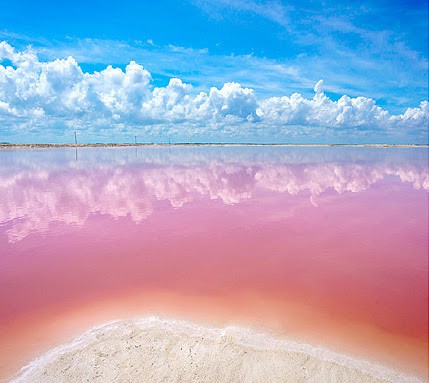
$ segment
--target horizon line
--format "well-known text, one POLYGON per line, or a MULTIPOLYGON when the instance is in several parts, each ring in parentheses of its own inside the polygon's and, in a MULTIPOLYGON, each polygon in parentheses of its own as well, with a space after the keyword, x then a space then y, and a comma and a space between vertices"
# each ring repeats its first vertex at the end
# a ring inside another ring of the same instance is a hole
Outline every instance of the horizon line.
POLYGON ((374 143, 367 143, 363 144, 353 143, 309 143, 305 144, 299 143, 218 143, 214 142, 210 143, 199 142, 193 143, 186 142, 178 143, 23 143, 10 143, 4 142, 0 144, 0 149, 7 149, 48 148, 67 148, 90 147, 160 147, 183 146, 267 146, 290 147, 354 147, 377 148, 429 148, 429 144, 402 143, 400 144, 374 143))

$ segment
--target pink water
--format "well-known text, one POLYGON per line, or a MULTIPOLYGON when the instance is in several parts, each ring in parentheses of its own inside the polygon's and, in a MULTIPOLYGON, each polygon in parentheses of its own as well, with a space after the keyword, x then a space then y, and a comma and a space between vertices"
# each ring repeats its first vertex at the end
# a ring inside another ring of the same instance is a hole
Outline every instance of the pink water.
POLYGON ((428 336, 428 198, 429 181, 426 152, 418 148, 405 151, 336 149, 316 150, 263 148, 255 149, 148 149, 133 150, 93 149, 81 150, 76 161, 75 153, 67 150, 21 151, 0 152, 0 303, 0 379, 9 376, 40 352, 61 342, 90 325, 129 316, 166 315, 222 324, 231 322, 274 330, 280 334, 393 365, 421 376, 426 376, 428 336))

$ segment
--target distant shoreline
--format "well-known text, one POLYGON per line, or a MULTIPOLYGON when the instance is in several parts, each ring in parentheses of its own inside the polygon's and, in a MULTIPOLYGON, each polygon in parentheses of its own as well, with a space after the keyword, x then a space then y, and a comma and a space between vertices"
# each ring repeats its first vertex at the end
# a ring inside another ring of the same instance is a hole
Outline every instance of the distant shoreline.
POLYGON ((288 144, 282 143, 272 143, 268 144, 260 143, 172 143, 168 144, 164 143, 139 143, 135 144, 129 143, 98 143, 72 144, 68 143, 60 144, 43 143, 29 144, 0 143, 0 149, 21 149, 44 148, 73 148, 96 147, 179 147, 194 147, 199 146, 222 147, 240 147, 244 146, 283 147, 337 147, 360 148, 429 148, 429 145, 417 144, 316 144, 296 144, 292 143, 288 144))

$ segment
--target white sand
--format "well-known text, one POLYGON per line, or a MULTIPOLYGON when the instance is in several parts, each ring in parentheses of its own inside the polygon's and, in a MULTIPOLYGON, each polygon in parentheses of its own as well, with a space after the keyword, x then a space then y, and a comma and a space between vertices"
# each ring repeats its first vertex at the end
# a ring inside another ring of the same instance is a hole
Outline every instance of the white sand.
POLYGON ((52 350, 21 370, 13 382, 65 382, 69 383, 78 382, 219 382, 312 382, 316 383, 333 382, 422 382, 416 378, 409 377, 383 367, 335 353, 322 348, 279 339, 242 328, 230 327, 222 329, 210 328, 181 321, 148 318, 139 320, 114 322, 92 329, 71 343, 52 350))

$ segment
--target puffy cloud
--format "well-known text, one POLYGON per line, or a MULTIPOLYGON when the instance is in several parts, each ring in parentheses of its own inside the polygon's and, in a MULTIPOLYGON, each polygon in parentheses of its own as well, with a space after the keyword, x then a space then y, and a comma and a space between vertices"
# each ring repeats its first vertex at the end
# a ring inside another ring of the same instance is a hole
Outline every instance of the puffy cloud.
POLYGON ((143 100, 149 97, 149 90, 150 74, 139 65, 132 62, 125 68, 125 72, 117 68, 108 67, 102 71, 92 74, 84 73, 74 57, 48 62, 39 62, 36 56, 30 51, 24 54, 15 52, 12 48, 3 42, 0 51, 3 57, 10 59, 13 65, 5 67, 0 64, 0 102, 5 103, 15 116, 24 118, 37 112, 40 117, 73 119, 78 117, 97 118, 101 115, 113 116, 122 113, 129 115, 139 111, 143 100))
POLYGON ((393 120, 404 125, 420 126, 422 122, 428 126, 429 106, 429 101, 422 101, 419 108, 408 108, 404 114, 397 116, 393 116, 392 119, 393 120))
POLYGON ((318 126, 336 128, 356 128, 360 127, 374 129, 420 129, 427 130, 429 119, 428 101, 423 101, 419 108, 410 108, 402 115, 391 115, 376 104, 373 99, 362 97, 351 98, 345 95, 337 101, 330 100, 322 91, 322 85, 320 81, 315 86, 316 93, 313 99, 307 99, 296 93, 289 97, 275 97, 262 101, 257 112, 263 121, 275 124, 281 123, 295 125, 318 126))
POLYGON ((317 93, 322 93, 323 91, 323 80, 319 80, 315 85, 314 88, 314 92, 317 93))
POLYGON ((0 45, 0 73, 0 119, 4 127, 16 125, 29 128, 43 124, 53 126, 81 126, 85 124, 97 127, 127 126, 138 127, 147 124, 166 126, 186 124, 197 125, 203 129, 214 125, 219 126, 238 125, 274 128, 292 126, 334 128, 358 128, 388 131, 427 130, 429 119, 428 101, 423 101, 418 108, 410 108, 400 115, 392 115, 377 105, 373 99, 362 97, 351 98, 345 95, 336 101, 330 99, 323 91, 323 79, 314 86, 315 96, 310 100, 297 93, 287 96, 258 100, 253 90, 234 82, 226 83, 219 89, 213 86, 208 92, 195 92, 192 85, 184 83, 178 78, 172 78, 166 87, 152 87, 150 73, 132 60, 124 70, 110 66, 98 72, 85 73, 73 57, 42 63, 31 49, 19 52, 4 41, 0 45), (12 64, 7 66, 7 59, 12 64))

